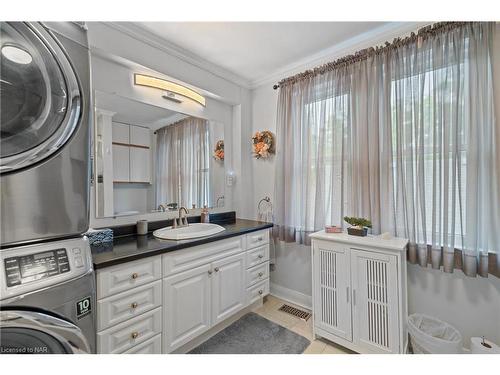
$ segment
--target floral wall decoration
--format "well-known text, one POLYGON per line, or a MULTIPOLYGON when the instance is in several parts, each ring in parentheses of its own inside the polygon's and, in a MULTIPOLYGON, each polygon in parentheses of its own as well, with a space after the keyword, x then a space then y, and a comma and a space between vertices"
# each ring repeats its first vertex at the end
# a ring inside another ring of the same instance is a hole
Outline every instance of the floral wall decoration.
POLYGON ((253 144, 253 156, 257 159, 263 158, 264 159, 268 158, 275 153, 275 140, 274 135, 271 131, 265 130, 266 131, 256 132, 252 138, 253 144))
POLYGON ((214 159, 218 161, 224 161, 224 140, 220 140, 218 141, 217 141, 213 155, 214 159))

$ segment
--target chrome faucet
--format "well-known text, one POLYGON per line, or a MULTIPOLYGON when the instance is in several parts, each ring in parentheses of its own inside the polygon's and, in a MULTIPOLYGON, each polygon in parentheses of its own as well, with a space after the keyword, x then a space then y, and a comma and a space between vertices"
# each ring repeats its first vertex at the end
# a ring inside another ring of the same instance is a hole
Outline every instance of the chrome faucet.
POLYGON ((183 210, 186 215, 189 213, 187 209, 186 208, 182 206, 181 208, 180 206, 179 212, 178 223, 176 218, 173 219, 173 223, 172 227, 175 228, 180 227, 184 227, 189 225, 187 217, 182 215, 183 210))
POLYGON ((165 212, 166 210, 166 209, 165 205, 161 204, 160 204, 157 209, 159 211, 165 212))

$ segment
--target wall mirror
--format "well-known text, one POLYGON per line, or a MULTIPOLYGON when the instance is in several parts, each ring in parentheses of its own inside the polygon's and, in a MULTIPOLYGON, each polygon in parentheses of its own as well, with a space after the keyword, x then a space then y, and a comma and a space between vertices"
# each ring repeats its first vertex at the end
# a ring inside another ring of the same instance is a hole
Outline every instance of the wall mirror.
POLYGON ((225 172, 224 159, 224 123, 191 116, 114 94, 95 91, 95 118, 94 141, 96 212, 96 217, 112 217, 175 210, 183 206, 189 209, 207 207, 223 207, 224 203, 225 172))

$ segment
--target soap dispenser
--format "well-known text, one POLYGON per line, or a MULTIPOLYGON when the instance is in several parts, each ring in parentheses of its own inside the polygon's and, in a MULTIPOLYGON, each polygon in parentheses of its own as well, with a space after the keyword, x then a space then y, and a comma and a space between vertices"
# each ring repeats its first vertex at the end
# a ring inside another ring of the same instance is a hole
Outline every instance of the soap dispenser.
POLYGON ((208 209, 206 205, 204 205, 204 207, 201 212, 201 217, 200 219, 201 223, 209 223, 209 214, 208 209))

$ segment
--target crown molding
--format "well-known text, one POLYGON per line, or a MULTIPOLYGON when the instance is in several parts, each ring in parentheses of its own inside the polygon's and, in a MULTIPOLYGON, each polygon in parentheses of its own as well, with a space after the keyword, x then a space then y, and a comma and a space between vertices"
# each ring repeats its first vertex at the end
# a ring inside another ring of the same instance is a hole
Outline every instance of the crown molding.
POLYGON ((148 45, 180 59, 188 63, 206 71, 220 78, 230 82, 238 86, 249 89, 251 88, 251 82, 241 76, 210 62, 195 54, 165 39, 160 37, 138 25, 132 22, 101 22, 111 28, 148 45))
POLYGON ((346 40, 307 57, 294 62, 276 70, 269 74, 254 80, 249 80, 220 66, 210 62, 195 54, 169 41, 154 34, 133 22, 101 22, 107 26, 117 31, 127 35, 152 47, 160 50, 236 85, 248 89, 254 89, 264 85, 273 85, 284 78, 315 67, 365 48, 382 44, 386 41, 401 37, 433 22, 392 22, 346 40))
POLYGON ((381 44, 388 40, 403 36, 409 33, 416 31, 420 28, 432 22, 391 22, 332 46, 317 53, 287 65, 261 78, 252 81, 250 85, 252 89, 265 85, 274 85, 282 79, 326 63, 355 52, 362 49, 381 44))

